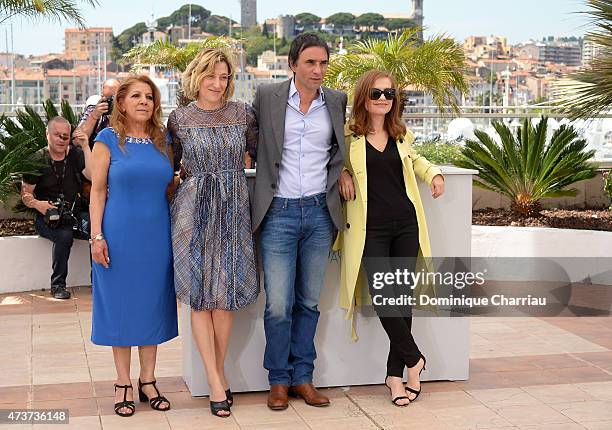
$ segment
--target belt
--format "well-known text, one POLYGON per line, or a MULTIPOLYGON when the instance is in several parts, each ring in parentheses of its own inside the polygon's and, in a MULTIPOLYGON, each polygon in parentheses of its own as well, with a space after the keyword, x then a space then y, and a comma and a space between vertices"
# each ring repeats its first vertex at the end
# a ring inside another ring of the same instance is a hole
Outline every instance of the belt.
POLYGON ((222 201, 227 201, 227 192, 224 181, 222 179, 223 174, 228 173, 242 173, 245 171, 242 169, 225 169, 227 170, 209 171, 202 171, 194 173, 188 173, 187 178, 191 177, 200 178, 209 178, 218 184, 220 192, 220 196, 222 201))

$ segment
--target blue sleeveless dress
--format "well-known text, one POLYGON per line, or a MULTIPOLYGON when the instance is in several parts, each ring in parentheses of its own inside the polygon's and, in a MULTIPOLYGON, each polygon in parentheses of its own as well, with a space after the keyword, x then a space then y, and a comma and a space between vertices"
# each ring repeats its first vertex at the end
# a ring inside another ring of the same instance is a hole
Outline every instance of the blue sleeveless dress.
POLYGON ((93 262, 92 323, 92 342, 97 345, 120 346, 133 346, 156 345, 178 336, 176 295, 174 290, 173 267, 169 206, 166 195, 167 187, 173 176, 173 168, 168 158, 157 150, 150 139, 127 138, 123 151, 119 146, 117 133, 111 128, 106 128, 97 135, 96 142, 102 142, 109 148, 111 157, 108 175, 108 194, 103 217, 102 230, 108 246, 110 262, 109 269, 93 262))

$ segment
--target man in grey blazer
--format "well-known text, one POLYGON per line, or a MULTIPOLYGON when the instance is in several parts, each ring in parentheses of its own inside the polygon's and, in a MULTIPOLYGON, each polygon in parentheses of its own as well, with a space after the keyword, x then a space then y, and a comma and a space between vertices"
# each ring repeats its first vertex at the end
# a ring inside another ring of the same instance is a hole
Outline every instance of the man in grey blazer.
POLYGON ((316 354, 314 340, 319 315, 318 302, 331 247, 337 230, 342 228, 343 217, 337 181, 343 168, 345 153, 343 130, 347 99, 344 93, 321 86, 329 60, 329 49, 326 43, 315 34, 301 34, 292 41, 289 56, 289 64, 295 76, 287 82, 259 86, 253 104, 259 126, 257 172, 252 202, 252 226, 259 234, 266 298, 264 321, 266 340, 264 366, 269 372, 270 392, 267 405, 274 410, 287 409, 289 394, 303 398, 307 404, 314 406, 328 406, 330 400, 315 389, 312 379, 316 354))

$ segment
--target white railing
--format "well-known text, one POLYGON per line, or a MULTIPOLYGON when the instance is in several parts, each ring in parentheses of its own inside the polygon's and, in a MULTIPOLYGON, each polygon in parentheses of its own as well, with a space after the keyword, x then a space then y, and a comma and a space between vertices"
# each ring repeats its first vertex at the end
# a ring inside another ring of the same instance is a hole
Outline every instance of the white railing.
MULTIPOLYGON (((407 105, 404 111, 403 119, 415 134, 418 141, 436 140, 461 142, 467 138, 473 138, 473 130, 477 128, 486 131, 492 131, 492 121, 503 121, 513 129, 519 128, 525 118, 536 121, 543 115, 549 118, 549 129, 553 130, 562 124, 571 123, 578 129, 582 136, 589 142, 589 146, 597 151, 596 159, 612 160, 612 112, 595 116, 588 120, 570 121, 568 115, 561 112, 557 107, 549 105, 501 106, 461 106, 459 115, 455 114, 449 106, 441 109, 436 106, 420 105, 407 105)), ((15 117, 15 111, 26 107, 21 104, 0 104, 0 113, 11 117, 15 117)), ((169 114, 177 105, 162 105, 162 115, 165 122, 169 114)), ((45 113, 42 104, 29 105, 41 114, 45 113)), ((80 114, 85 106, 81 104, 72 106, 76 113, 80 114)))

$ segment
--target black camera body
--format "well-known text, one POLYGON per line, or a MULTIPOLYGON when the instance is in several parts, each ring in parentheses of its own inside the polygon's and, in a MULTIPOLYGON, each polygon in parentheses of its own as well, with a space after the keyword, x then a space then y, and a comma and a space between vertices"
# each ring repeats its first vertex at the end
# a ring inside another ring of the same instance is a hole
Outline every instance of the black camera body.
POLYGON ((106 97, 106 102, 108 105, 108 110, 105 114, 110 116, 110 115, 112 112, 113 107, 113 103, 114 97, 112 96, 108 96, 110 97, 106 97))
POLYGON ((49 208, 44 215, 45 224, 50 228, 54 229, 66 224, 70 226, 74 225, 75 218, 73 212, 75 204, 67 201, 59 197, 58 199, 49 203, 56 207, 54 208, 49 208))

